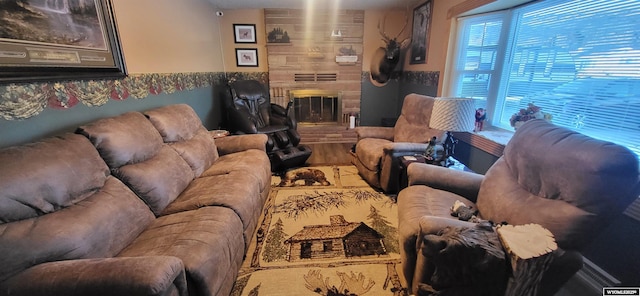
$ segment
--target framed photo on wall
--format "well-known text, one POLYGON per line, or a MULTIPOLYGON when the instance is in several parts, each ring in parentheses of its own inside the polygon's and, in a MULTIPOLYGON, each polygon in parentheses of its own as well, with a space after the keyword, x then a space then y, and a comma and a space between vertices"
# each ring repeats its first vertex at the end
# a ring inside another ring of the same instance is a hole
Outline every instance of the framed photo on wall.
POLYGON ((236 53, 236 63, 238 67, 258 67, 258 53, 257 49, 241 48, 237 48, 235 49, 236 53))
POLYGON ((233 27, 234 27, 234 31, 235 43, 255 43, 257 42, 256 37, 256 29, 255 25, 251 24, 234 24, 233 27))
POLYGON ((4 1, 3 8, 5 14, 0 14, 0 83, 43 81, 58 80, 120 78, 126 76, 126 71, 113 11, 111 0, 64 1, 65 5, 49 6, 49 1, 15 1, 4 1))
POLYGON ((433 0, 427 0, 427 1, 414 9, 413 14, 413 27, 412 32, 410 64, 422 64, 426 63, 431 20, 432 18, 432 4, 433 0))

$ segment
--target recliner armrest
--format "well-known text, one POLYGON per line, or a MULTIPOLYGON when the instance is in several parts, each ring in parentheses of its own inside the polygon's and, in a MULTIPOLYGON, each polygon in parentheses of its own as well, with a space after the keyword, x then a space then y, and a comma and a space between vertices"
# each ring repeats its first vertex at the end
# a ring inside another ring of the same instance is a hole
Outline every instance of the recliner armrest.
POLYGON ((451 169, 439 166, 421 163, 411 163, 407 169, 408 185, 425 185, 432 188, 451 192, 459 195, 473 202, 476 202, 478 193, 484 176, 476 173, 451 169))
POLYGON ((182 261, 176 257, 166 256, 150 256, 148 257, 127 257, 71 260, 43 263, 30 268, 10 278, 0 285, 0 295, 28 295, 32 296, 47 295, 143 295, 167 295, 172 289, 180 295, 187 295, 187 289, 186 278, 182 261))
POLYGON ((281 117, 285 117, 287 116, 287 112, 285 108, 277 104, 271 103, 271 107, 272 115, 276 115, 281 117))
POLYGON ((394 128, 390 127, 383 127, 365 126, 355 127, 355 131, 357 135, 358 140, 365 138, 376 138, 385 139, 393 142, 394 134, 394 128))
POLYGON ((290 110, 283 107, 277 104, 271 103, 271 111, 270 124, 275 125, 285 125, 292 129, 297 129, 297 121, 294 116, 290 114, 290 110))
POLYGON ((258 133, 258 129, 255 123, 251 119, 252 115, 246 112, 237 109, 233 107, 226 109, 227 123, 231 132, 246 134, 254 134, 258 133))
POLYGON ((396 142, 388 143, 383 145, 383 150, 385 154, 389 154, 393 156, 399 156, 412 154, 423 154, 427 148, 428 144, 420 143, 396 142))
POLYGON ((220 138, 215 139, 215 143, 217 147, 219 154, 222 155, 243 151, 250 149, 257 149, 266 152, 266 144, 268 139, 267 135, 263 134, 247 134, 245 135, 240 135, 228 136, 220 138))

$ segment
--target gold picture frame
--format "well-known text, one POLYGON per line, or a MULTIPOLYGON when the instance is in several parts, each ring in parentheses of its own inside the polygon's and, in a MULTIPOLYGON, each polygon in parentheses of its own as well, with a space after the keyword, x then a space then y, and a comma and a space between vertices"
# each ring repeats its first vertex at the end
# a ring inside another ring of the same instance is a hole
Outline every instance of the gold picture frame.
POLYGON ((4 14, 0 18, 0 83, 28 82, 35 81, 121 78, 127 75, 119 39, 115 17, 110 0, 99 0, 87 1, 75 5, 70 2, 59 7, 52 7, 24 1, 8 0, 3 3, 4 14), (29 18, 29 22, 21 21, 29 18))

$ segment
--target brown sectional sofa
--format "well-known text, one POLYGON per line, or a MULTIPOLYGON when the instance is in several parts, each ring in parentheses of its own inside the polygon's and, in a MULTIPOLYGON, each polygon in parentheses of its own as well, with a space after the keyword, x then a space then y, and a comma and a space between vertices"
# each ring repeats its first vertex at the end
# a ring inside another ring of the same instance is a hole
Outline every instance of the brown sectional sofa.
POLYGON ((101 120, 79 127, 75 134, 70 133, 33 143, 0 149, 0 295, 229 295, 270 189, 271 170, 265 147, 266 135, 231 136, 215 139, 205 130, 195 112, 188 105, 171 105, 142 113, 132 112, 101 120))

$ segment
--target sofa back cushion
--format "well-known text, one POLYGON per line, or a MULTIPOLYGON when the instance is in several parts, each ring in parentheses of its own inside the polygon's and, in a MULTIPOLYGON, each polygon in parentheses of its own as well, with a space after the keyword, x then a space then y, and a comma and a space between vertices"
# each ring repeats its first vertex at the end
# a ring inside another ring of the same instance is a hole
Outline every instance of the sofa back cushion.
POLYGON ((550 230, 561 248, 580 248, 606 226, 613 216, 620 214, 638 195, 640 190, 637 156, 625 147, 611 143, 594 139, 568 129, 556 126, 544 120, 532 120, 519 127, 513 137, 505 148, 503 156, 487 171, 478 196, 477 204, 482 217, 497 222, 505 221, 511 224, 537 223, 550 230))
POLYGON ((128 164, 142 162, 152 157, 159 151, 163 144, 162 138, 158 132, 142 113, 136 112, 130 112, 118 116, 99 120, 84 126, 79 127, 76 132, 89 138, 107 164, 111 168, 116 168, 128 164))
POLYGON ((193 172, 187 163, 171 148, 165 144, 154 157, 145 161, 120 167, 113 170, 113 174, 121 180, 143 199, 154 213, 159 216, 162 212, 189 184, 194 178, 193 172))
POLYGON ((5 223, 37 217, 44 214, 51 213, 76 203, 93 194, 104 185, 106 178, 110 175, 108 167, 88 140, 80 135, 66 134, 60 137, 49 138, 36 143, 10 147, 0 150, 0 223, 5 223))
POLYGON ((117 179, 109 175, 108 167, 88 140, 81 135, 67 134, 60 137, 46 139, 39 142, 0 150, 0 235, 0 281, 37 264, 53 261, 114 256, 127 246, 151 223, 154 217, 150 210, 133 192, 117 179))
POLYGON ((151 110, 144 113, 153 125, 159 132, 164 142, 169 144, 189 165, 193 171, 197 178, 216 161, 219 156, 217 148, 214 140, 202 124, 200 119, 195 112, 189 105, 183 104, 176 104, 163 107, 151 110))
POLYGON ((162 138, 157 130, 143 114, 135 112, 131 112, 115 117, 102 119, 78 128, 78 132, 88 137, 111 168, 113 175, 122 181, 134 191, 151 209, 156 215, 160 214, 168 204, 174 200, 194 178, 194 174, 189 165, 179 156, 177 152, 163 143, 162 138))
POLYGON ((429 124, 432 110, 435 98, 413 93, 406 96, 403 103, 401 113, 394 127, 394 142, 426 143, 434 136, 440 138, 444 132, 429 128, 429 124))

